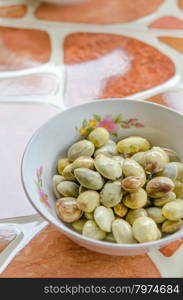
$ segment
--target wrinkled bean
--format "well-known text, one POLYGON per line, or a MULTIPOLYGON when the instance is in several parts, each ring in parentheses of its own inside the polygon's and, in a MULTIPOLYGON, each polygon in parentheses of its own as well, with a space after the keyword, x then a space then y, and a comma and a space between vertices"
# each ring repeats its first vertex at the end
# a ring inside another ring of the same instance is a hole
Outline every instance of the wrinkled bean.
POLYGON ((67 158, 61 158, 63 159, 59 159, 57 163, 57 166, 58 172, 61 176, 63 172, 63 171, 66 166, 70 164, 69 159, 67 158))
POLYGON ((98 147, 94 154, 94 158, 95 157, 99 154, 102 154, 106 156, 111 157, 115 155, 117 155, 116 143, 112 140, 108 140, 108 142, 103 146, 99 148, 98 147))
POLYGON ((156 223, 163 223, 161 222, 165 221, 165 217, 162 214, 162 209, 157 207, 151 207, 146 209, 148 216, 152 218, 156 223))
POLYGON ((147 174, 152 174, 157 173, 163 170, 167 163, 169 162, 169 158, 165 151, 159 147, 153 147, 152 149, 144 153, 144 154, 141 160, 141 163, 145 170, 147 174))
POLYGON ((78 220, 82 215, 82 213, 80 209, 79 209, 77 205, 76 198, 70 197, 63 197, 65 198, 58 199, 56 202, 56 211, 59 218, 65 222, 70 223, 71 223, 78 220))
POLYGON ((175 193, 171 191, 172 192, 168 192, 165 196, 158 199, 154 199, 154 205, 160 207, 167 203, 176 199, 176 195, 175 193))
POLYGON ((61 195, 57 189, 58 184, 63 181, 65 180, 63 176, 58 175, 54 175, 52 179, 52 181, 53 191, 56 198, 57 199, 61 198, 62 195, 61 195))
POLYGON ((98 192, 94 191, 85 191, 78 196, 77 200, 77 204, 80 210, 90 213, 94 211, 100 204, 100 197, 98 192))
POLYGON ((147 194, 145 190, 141 188, 139 188, 136 192, 128 194, 123 198, 123 201, 124 205, 128 207, 129 208, 133 209, 137 209, 142 207, 146 204, 147 200, 147 194))
POLYGON ((87 140, 82 140, 80 141, 75 143, 69 148, 68 153, 68 157, 71 162, 72 162, 76 159, 81 156, 87 156, 91 157, 93 155, 95 148, 93 143, 87 140))
POLYGON ((108 142, 109 138, 109 134, 108 130, 102 127, 97 127, 99 128, 95 128, 89 135, 88 138, 97 148, 102 146, 106 144, 108 142))
POLYGON ((115 219, 113 211, 111 208, 107 208, 103 206, 98 206, 95 210, 94 215, 94 219, 97 224, 100 228, 101 229, 106 232, 111 232, 111 229, 112 223, 114 220, 115 219))
POLYGON ((79 233, 81 233, 81 235, 83 230, 84 224, 85 224, 87 220, 81 219, 79 220, 78 220, 72 223, 72 225, 73 229, 79 233))
POLYGON ((62 195, 66 197, 77 197, 79 193, 79 185, 74 182, 68 181, 63 181, 59 183, 57 187, 58 192, 62 195))
POLYGON ((152 179, 147 183, 146 190, 149 196, 153 198, 158 198, 163 197, 168 193, 173 190, 175 186, 173 182, 170 178, 164 177, 156 177, 152 179))
POLYGON ((122 219, 117 219, 113 222, 112 227, 112 232, 115 239, 117 243, 122 244, 132 244, 137 242, 135 240, 132 233, 132 229, 129 223, 122 219))
POLYGON ((84 224, 84 225, 83 229, 82 234, 87 237, 95 240, 103 240, 105 238, 106 234, 106 232, 100 229, 95 222, 96 221, 90 220, 88 221, 84 224))
POLYGON ((114 207, 114 211, 116 215, 120 217, 124 217, 127 213, 128 212, 128 208, 122 203, 120 203, 115 206, 114 207))
POLYGON ((74 173, 76 178, 83 187, 94 190, 98 190, 101 189, 104 183, 104 181, 101 175, 97 172, 89 169, 83 168, 78 168, 74 170, 74 173))
POLYGON ((183 200, 181 199, 177 199, 175 200, 165 204, 162 209, 162 213, 164 217, 171 221, 177 221, 182 218, 183 218, 183 200))
POLYGON ((127 138, 126 138, 118 142, 117 147, 118 152, 128 154, 134 154, 134 153, 146 151, 150 149, 150 143, 144 138, 137 136, 132 136, 127 138))
POLYGON ((104 154, 100 154, 95 158, 94 163, 95 167, 98 172, 104 177, 111 180, 115 180, 119 178, 122 174, 122 169, 120 163, 114 160, 113 159, 103 155, 104 154))
POLYGON ((109 207, 113 207, 119 203, 122 199, 123 194, 122 191, 121 187, 121 183, 120 181, 116 181, 110 182, 109 180, 104 186, 100 194, 101 198, 101 202, 104 206, 109 207))
POLYGON ((149 242, 158 240, 161 236, 161 234, 155 222, 152 218, 148 217, 138 217, 134 222, 132 226, 133 234, 136 240, 141 243, 149 242))
POLYGON ((81 168, 86 168, 94 170, 94 160, 90 157, 84 156, 80 156, 82 157, 78 157, 72 164, 72 169, 81 168))
POLYGON ((183 223, 183 220, 174 221, 166 220, 162 225, 161 230, 162 232, 167 233, 173 233, 179 230, 183 223))
POLYGON ((66 166, 63 171, 62 174, 66 181, 67 180, 75 180, 75 178, 73 173, 72 164, 70 164, 66 166))
POLYGON ((133 209, 129 210, 128 214, 126 216, 126 220, 129 224, 133 225, 134 222, 137 218, 145 216, 148 216, 146 210, 144 208, 141 208, 137 209, 133 209))

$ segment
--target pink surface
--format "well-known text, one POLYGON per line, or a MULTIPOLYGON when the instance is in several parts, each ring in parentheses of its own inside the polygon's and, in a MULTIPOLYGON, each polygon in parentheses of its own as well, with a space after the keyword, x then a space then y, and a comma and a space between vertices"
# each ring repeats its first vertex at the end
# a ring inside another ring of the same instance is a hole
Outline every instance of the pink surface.
POLYGON ((156 20, 151 24, 150 25, 149 27, 151 28, 164 29, 173 29, 171 30, 178 29, 183 29, 183 21, 175 17, 171 16, 164 16, 166 17, 162 17, 156 20))
POLYGON ((64 100, 66 105, 70 106, 96 99, 125 97, 154 87, 170 79, 175 74, 175 67, 172 61, 166 56, 150 45, 129 37, 115 34, 76 32, 66 36, 64 43, 64 61, 66 68, 66 82, 64 100))
POLYGON ((0 71, 7 71, 23 69, 36 67, 47 62, 50 57, 50 42, 49 35, 44 31, 32 29, 25 29, 6 27, 0 26, 0 71))
POLYGON ((4 218, 8 218, 28 215, 36 213, 35 211, 29 203, 24 193, 21 182, 20 175, 21 160, 25 146, 36 129, 42 125, 47 120, 58 112, 56 109, 45 105, 27 104, 0 104, 0 138, 1 142, 0 153, 1 161, 0 184, 1 197, 0 204, 0 219, 4 218))

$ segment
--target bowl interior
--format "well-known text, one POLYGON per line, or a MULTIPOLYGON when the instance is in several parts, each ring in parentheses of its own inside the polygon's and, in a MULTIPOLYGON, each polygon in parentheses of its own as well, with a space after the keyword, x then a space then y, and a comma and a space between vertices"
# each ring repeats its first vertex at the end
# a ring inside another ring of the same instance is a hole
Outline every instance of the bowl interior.
MULTIPOLYGON (((55 198, 52 191, 52 177, 56 172, 56 163, 58 158, 67 156, 67 149, 73 143, 81 139, 79 129, 83 126, 90 120, 96 120, 97 125, 103 120, 103 125, 108 126, 109 130, 113 131, 115 141, 131 135, 137 135, 145 137, 155 146, 162 146, 171 148, 177 151, 183 162, 183 140, 180 135, 183 131, 183 116, 175 112, 158 105, 145 102, 141 102, 132 100, 125 100, 113 99, 93 102, 72 108, 58 114, 42 126, 34 135, 28 145, 25 152, 22 165, 22 177, 25 190, 32 204, 39 212, 44 217, 60 229, 71 235, 78 235, 58 218, 55 211, 55 198)), ((183 230, 182 228, 180 231, 163 239, 168 241, 179 238, 183 230)), ((156 243, 163 243, 161 240, 156 243)), ((138 247, 142 245, 138 244, 138 247)))

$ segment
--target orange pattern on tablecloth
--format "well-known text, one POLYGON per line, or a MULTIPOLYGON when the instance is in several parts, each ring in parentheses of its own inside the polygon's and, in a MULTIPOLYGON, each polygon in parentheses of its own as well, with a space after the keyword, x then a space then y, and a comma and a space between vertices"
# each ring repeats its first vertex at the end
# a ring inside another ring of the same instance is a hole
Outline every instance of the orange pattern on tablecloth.
POLYGON ((1 7, 0 5, 0 18, 20 18, 24 16, 26 12, 27 8, 25 5, 14 5, 6 6, 2 5, 1 7))
POLYGON ((163 105, 168 106, 165 100, 166 99, 164 99, 162 94, 158 94, 158 95, 153 96, 150 98, 146 100, 152 102, 163 105))
POLYGON ((178 51, 178 52, 183 53, 183 38, 171 37, 159 37, 158 39, 162 42, 173 48, 178 51))
POLYGON ((160 277, 160 274, 150 259, 147 255, 142 255, 130 257, 126 257, 112 256, 96 253, 79 246, 70 240, 57 230, 50 226, 49 227, 33 239, 15 258, 0 276, 1 278, 6 277, 64 277, 140 277, 160 277))
POLYGON ((66 71, 66 105, 69 101, 69 105, 78 104, 82 97, 86 99, 124 97, 156 86, 166 81, 174 75, 174 65, 169 58, 151 46, 135 39, 123 36, 111 34, 83 33, 75 33, 66 37, 64 44, 64 61, 67 66, 66 71), (90 82, 99 76, 96 88, 96 82, 90 82), (118 55, 118 64, 115 60, 115 55, 118 55), (123 70, 126 66, 127 63, 129 63, 127 70, 123 70), (120 74, 119 67, 120 63, 122 65, 120 74), (89 74, 89 76, 85 76, 84 73, 89 74), (109 54, 114 56, 109 58, 109 54), (115 75, 115 67, 117 71, 115 75), (111 76, 111 69, 113 73, 111 76), (105 63, 104 58, 106 58, 105 63))
POLYGON ((154 21, 154 22, 149 25, 150 28, 161 29, 173 29, 171 30, 178 29, 183 29, 183 21, 177 18, 178 17, 169 16, 165 16, 163 17, 162 17, 154 21))
POLYGON ((129 22, 145 16, 154 12, 162 4, 164 0, 152 0, 147 4, 147 0, 138 0, 134 1, 124 0, 88 0, 83 3, 72 5, 73 4, 64 5, 43 4, 36 10, 36 16, 41 19, 52 21, 72 22, 94 24, 101 24, 124 23, 129 22))
POLYGON ((34 67, 47 62, 49 60, 51 48, 48 34, 44 31, 31 29, 23 29, 7 27, 0 27, 0 71, 15 70, 34 67))
POLYGON ((163 255, 167 257, 171 257, 178 249, 183 243, 183 239, 182 239, 180 240, 179 240, 169 244, 169 245, 166 246, 161 248, 160 251, 163 255))
POLYGON ((178 0, 180 8, 183 9, 183 0, 178 0))

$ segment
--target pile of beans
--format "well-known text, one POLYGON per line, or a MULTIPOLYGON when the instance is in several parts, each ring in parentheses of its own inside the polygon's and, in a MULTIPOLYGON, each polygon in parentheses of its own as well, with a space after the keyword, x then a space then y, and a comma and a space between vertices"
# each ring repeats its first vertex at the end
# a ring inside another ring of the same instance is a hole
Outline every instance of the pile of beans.
POLYGON ((162 236, 176 232, 181 226, 183 222, 183 177, 183 164, 174 150, 151 145, 147 139, 137 136, 131 136, 121 140, 116 143, 111 139, 108 131, 104 128, 98 127, 91 132, 86 139, 83 139, 75 143, 68 149, 67 158, 60 158, 57 164, 58 174, 53 176, 53 189, 56 199, 56 211, 59 218, 63 221, 70 224, 74 230, 89 238, 97 240, 104 240, 119 243, 141 243, 154 241, 162 238, 162 236))

